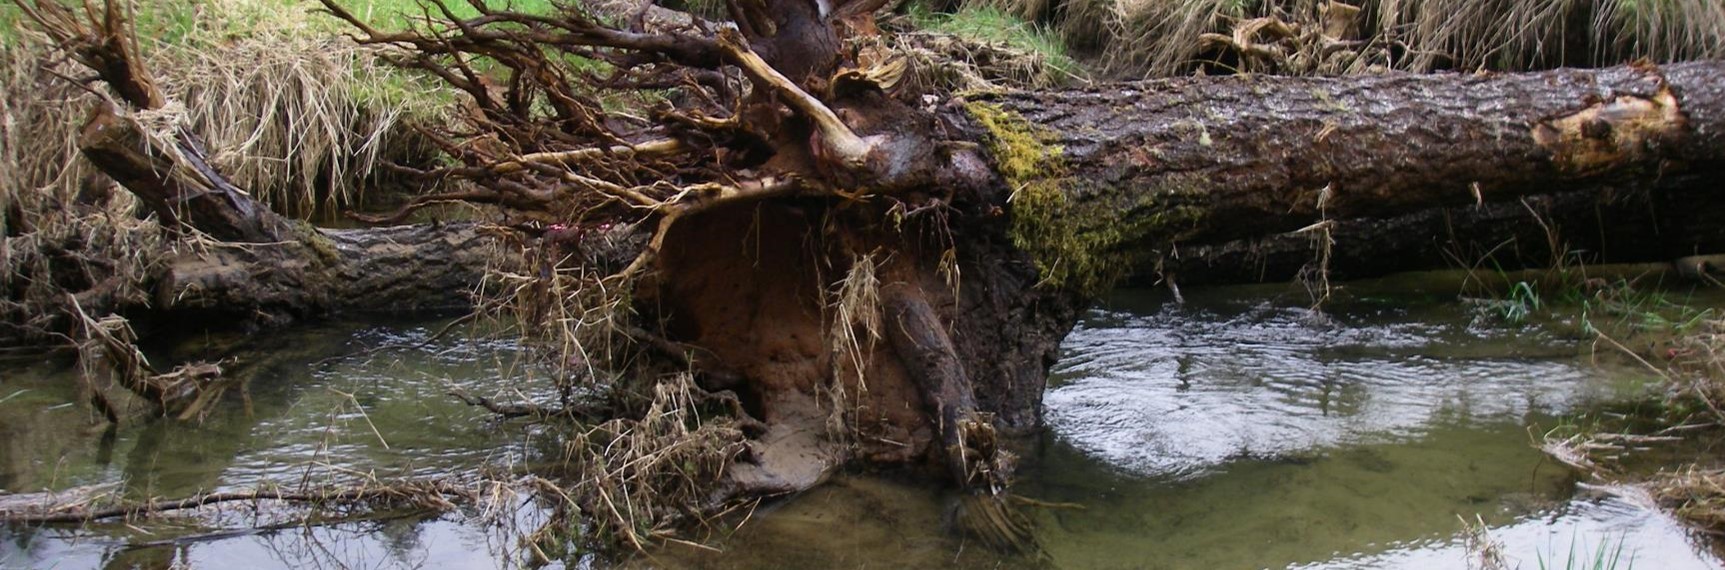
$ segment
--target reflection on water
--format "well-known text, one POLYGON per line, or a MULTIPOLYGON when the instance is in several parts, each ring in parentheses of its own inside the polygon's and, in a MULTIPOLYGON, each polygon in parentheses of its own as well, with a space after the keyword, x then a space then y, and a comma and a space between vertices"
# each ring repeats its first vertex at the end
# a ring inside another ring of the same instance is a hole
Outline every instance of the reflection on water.
MULTIPOLYGON (((1018 492, 1041 501, 1078 503, 1083 509, 1032 509, 1046 560, 1006 559, 943 532, 953 497, 922 482, 859 474, 750 513, 742 530, 709 543, 723 552, 674 544, 622 562, 627 567, 756 568, 1043 567, 1082 568, 1467 568, 1457 516, 1482 519, 1513 561, 1531 569, 1607 543, 1633 557, 1636 568, 1721 568, 1678 524, 1633 494, 1577 489, 1570 476, 1529 444, 1557 419, 1637 390, 1638 372, 1593 365, 1578 344, 1539 327, 1506 327, 1453 301, 1398 294, 1375 299, 1356 289, 1353 301, 1334 304, 1324 319, 1254 288, 1194 295, 1184 307, 1163 306, 1156 295, 1123 292, 1089 315, 1069 339, 1045 402, 1050 431, 1028 455, 1018 492)), ((317 364, 318 359, 367 346, 424 341, 425 329, 312 332, 287 343, 307 349, 274 363, 252 388, 254 414, 217 415, 201 428, 158 424, 125 431, 111 444, 63 428, 89 424, 63 391, 64 377, 4 381, 0 405, 0 488, 24 491, 125 479, 148 494, 173 495, 204 489, 253 486, 261 480, 294 481, 318 467, 426 475, 470 473, 476 465, 520 461, 533 434, 494 421, 442 395, 452 388, 493 395, 501 389, 497 371, 513 360, 513 347, 448 341, 317 364)), ((195 529, 100 527, 89 529, 0 529, 0 566, 485 568, 518 562, 519 539, 457 514, 213 537, 168 547, 136 548, 195 529)))
POLYGON ((1248 299, 1144 313, 1099 309, 1070 336, 1046 398, 1047 420, 1063 440, 1112 464, 1147 477, 1193 477, 1235 459, 1283 457, 1308 450, 1421 435, 1435 421, 1531 421, 1537 414, 1566 411, 1579 403, 1598 400, 1611 387, 1588 380, 1601 376, 1593 367, 1573 357, 1574 346, 1558 347, 1567 359, 1517 357, 1518 353, 1553 349, 1554 340, 1483 327, 1468 320, 1408 321, 1407 310, 1392 306, 1339 307, 1319 321, 1307 310, 1248 299))
MULTIPOLYGON (((1693 555, 1691 545, 1678 541, 1688 533, 1676 520, 1655 514, 1651 498, 1630 489, 1583 489, 1582 496, 1546 511, 1493 528, 1489 537, 1499 544, 1509 568, 1538 569, 1596 568, 1591 560, 1603 550, 1608 564, 1617 555, 1617 568, 1701 569, 1718 567, 1718 561, 1710 557, 1693 555)), ((1364 570, 1390 568, 1464 568, 1457 563, 1470 555, 1461 540, 1453 537, 1437 537, 1392 544, 1382 552, 1366 555, 1341 556, 1323 562, 1290 567, 1304 569, 1364 570)))
MULTIPOLYGON (((244 490, 268 484, 293 486, 365 478, 466 476, 483 466, 519 462, 531 434, 447 396, 452 389, 498 398, 535 385, 531 370, 518 367, 518 349, 506 342, 430 337, 442 322, 402 326, 341 326, 276 334, 267 352, 251 356, 249 398, 230 402, 199 424, 151 422, 119 429, 112 440, 104 439, 87 411, 73 405, 72 371, 49 363, 6 373, 1 389, 0 421, 0 489, 12 492, 58 490, 99 483, 123 482, 123 492, 131 498, 180 497, 203 491, 244 490)), ((500 544, 487 527, 448 517, 417 517, 306 529, 289 524, 269 532, 222 533, 219 529, 292 522, 269 510, 254 515, 242 505, 217 516, 142 525, 100 524, 89 528, 0 528, 0 568, 27 567, 92 568, 293 568, 324 565, 339 567, 492 567, 500 544), (179 536, 201 537, 177 546, 169 539, 179 536)))
MULTIPOLYGON (((1157 296, 1124 291, 1090 314, 1068 339, 1044 403, 1051 432, 1024 469, 1018 491, 1041 501, 1082 503, 1085 509, 1037 509, 1034 514, 1049 566, 1060 568, 1469 568, 1467 553, 1458 540, 1459 517, 1480 518, 1522 568, 1560 567, 1572 548, 1589 554, 1606 542, 1639 568, 1720 568, 1719 561, 1692 546, 1685 529, 1642 499, 1576 493, 1569 474, 1532 447, 1533 437, 1565 415, 1636 392, 1643 380, 1638 370, 1595 366, 1577 343, 1537 327, 1508 327, 1454 302, 1399 295, 1334 303, 1320 319, 1294 301, 1268 303, 1262 288, 1193 296, 1184 307, 1162 306, 1157 296)), ((933 491, 872 479, 850 479, 780 507, 724 543, 725 556, 680 551, 672 566, 719 568, 786 567, 994 567, 1002 561, 948 536, 930 536, 920 529, 939 523, 950 498, 933 491)))
POLYGON ((5 403, 0 420, 0 438, 33 443, 30 447, 9 447, 8 459, 0 462, 0 491, 31 492, 124 479, 137 496, 171 496, 255 486, 259 481, 295 482, 308 476, 326 475, 330 467, 395 476, 434 475, 463 471, 498 458, 500 434, 483 411, 458 403, 446 393, 454 389, 489 395, 511 387, 532 385, 531 381, 512 377, 506 387, 496 379, 515 362, 516 349, 507 343, 444 339, 426 345, 427 327, 401 329, 371 328, 300 331, 280 338, 281 351, 256 355, 250 374, 249 408, 235 401, 199 423, 150 422, 117 431, 118 439, 108 444, 88 434, 70 434, 65 430, 94 425, 87 412, 73 405, 71 372, 44 365, 10 377, 0 393, 24 393, 5 403), (416 347, 365 353, 365 348, 416 347), (363 353, 325 362, 330 356, 363 353))

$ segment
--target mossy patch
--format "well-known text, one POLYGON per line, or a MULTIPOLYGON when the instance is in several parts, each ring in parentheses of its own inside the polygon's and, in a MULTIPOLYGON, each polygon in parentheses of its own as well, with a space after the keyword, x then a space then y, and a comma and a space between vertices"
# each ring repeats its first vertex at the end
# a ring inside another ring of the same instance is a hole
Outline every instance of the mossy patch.
POLYGON ((292 219, 289 223, 292 230, 297 236, 300 242, 317 254, 318 258, 326 264, 331 265, 338 263, 341 257, 339 252, 334 243, 317 228, 308 222, 292 219))
POLYGON ((1154 249, 1142 246, 1146 240, 1161 237, 1173 238, 1202 219, 1203 210, 1166 199, 1194 193, 1171 181, 1169 187, 1123 193, 1104 188, 1085 188, 1090 182, 1074 177, 1054 136, 1014 113, 988 103, 967 102, 967 112, 990 133, 986 142, 999 172, 1014 191, 1009 201, 1012 219, 1010 232, 1015 246, 1033 255, 1044 285, 1073 289, 1086 294, 1099 294, 1113 287, 1141 262, 1155 254, 1154 249), (1090 200, 1073 200, 1074 196, 1099 196, 1090 200), (1126 198, 1109 200, 1114 194, 1126 198))

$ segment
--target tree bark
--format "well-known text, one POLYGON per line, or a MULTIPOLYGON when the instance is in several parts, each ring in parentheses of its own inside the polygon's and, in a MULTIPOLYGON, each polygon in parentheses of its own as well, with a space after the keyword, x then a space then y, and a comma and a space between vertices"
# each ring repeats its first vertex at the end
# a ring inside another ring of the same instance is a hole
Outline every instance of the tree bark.
MULTIPOLYGON (((192 144, 176 154, 163 152, 132 123, 104 108, 97 111, 80 142, 87 158, 146 203, 161 205, 170 214, 157 218, 169 229, 183 224, 220 240, 195 243, 163 261, 148 287, 154 292, 153 311, 184 317, 201 314, 206 322, 251 326, 277 324, 342 312, 395 312, 466 307, 489 261, 500 259, 497 244, 474 223, 431 224, 357 229, 320 229, 284 218, 262 207, 202 161, 202 153, 192 144)), ((122 310, 126 307, 98 307, 91 310, 122 310)))
MULTIPOLYGON (((1725 62, 1692 63, 1516 74, 1379 75, 1340 78, 1198 77, 1111 85, 1061 92, 1006 92, 972 97, 986 111, 1024 119, 1054 155, 1045 181, 1061 190, 1052 212, 1027 209, 1019 199, 1012 210, 1017 222, 1033 221, 1032 236, 1057 239, 1073 236, 1089 250, 1076 252, 1029 243, 1045 269, 1066 261, 1061 254, 1095 255, 1096 266, 1133 267, 1140 275, 1183 266, 1180 254, 1198 246, 1298 230, 1365 231, 1354 220, 1385 220, 1438 208, 1490 204, 1528 195, 1584 191, 1622 197, 1635 192, 1717 188, 1725 158, 1725 62)), ((1408 247, 1428 248, 1429 240, 1405 240, 1408 247)), ((1389 246, 1372 254, 1392 254, 1402 248, 1389 246)), ((1365 233, 1387 237, 1393 230, 1365 233)))
POLYGON ((215 244, 205 250, 179 255, 166 264, 155 284, 156 308, 173 313, 229 317, 223 321, 268 325, 341 313, 401 312, 467 308, 489 262, 502 259, 496 240, 473 222, 357 229, 317 229, 301 226, 291 240, 266 244, 215 244))
POLYGON ((1725 201, 1719 200, 1716 189, 1697 176, 1671 176, 1659 182, 1654 191, 1646 192, 1611 186, 1533 196, 1514 201, 1436 208, 1388 218, 1365 218, 1339 221, 1328 229, 1328 248, 1314 232, 1288 232, 1213 243, 1186 244, 1178 249, 1178 259, 1163 260, 1160 270, 1152 262, 1139 265, 1129 282, 1137 286, 1154 286, 1172 279, 1180 287, 1231 283, 1288 282, 1323 268, 1331 282, 1435 268, 1475 268, 1488 270, 1608 263, 1666 262, 1687 256, 1725 251, 1725 201))
POLYGON ((129 190, 169 229, 190 227, 223 241, 258 243, 279 241, 292 234, 286 219, 272 213, 230 182, 208 163, 207 153, 196 138, 183 130, 175 133, 171 145, 153 141, 134 124, 122 118, 105 104, 97 108, 79 136, 83 155, 111 178, 129 190))

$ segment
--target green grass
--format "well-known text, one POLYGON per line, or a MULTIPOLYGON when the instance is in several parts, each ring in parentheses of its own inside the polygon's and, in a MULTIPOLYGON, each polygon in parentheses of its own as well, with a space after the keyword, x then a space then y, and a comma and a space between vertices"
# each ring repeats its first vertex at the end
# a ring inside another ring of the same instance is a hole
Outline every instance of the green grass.
MULTIPOLYGON (((339 0, 344 7, 378 27, 387 29, 400 28, 423 16, 424 12, 419 0, 339 0)), ((552 0, 489 0, 486 5, 496 8, 506 8, 514 11, 537 14, 550 13, 558 9, 552 0)), ((451 2, 450 7, 458 16, 471 17, 479 13, 464 2, 451 2)), ((291 3, 317 3, 311 0, 282 0, 291 3)))
POLYGON ((1547 324, 1570 323, 1578 327, 1581 333, 1590 336, 1603 332, 1611 334, 1661 338, 1686 336, 1720 315, 1717 309, 1697 306, 1679 292, 1665 289, 1659 284, 1639 284, 1623 278, 1610 281, 1598 278, 1585 280, 1575 276, 1579 272, 1555 271, 1545 276, 1528 276, 1523 273, 1500 272, 1496 279, 1508 286, 1501 293, 1484 288, 1485 307, 1505 323, 1519 325, 1535 321, 1547 324))
POLYGON ((1625 551, 1625 538, 1619 538, 1614 544, 1609 540, 1602 541, 1590 552, 1578 549, 1578 541, 1572 536, 1569 551, 1560 559, 1554 551, 1548 561, 1546 553, 1538 553, 1538 569, 1543 570, 1630 570, 1634 568, 1634 553, 1625 551))
POLYGON ((1027 22, 1000 9, 986 6, 967 6, 954 13, 934 13, 919 3, 910 5, 908 13, 914 25, 920 29, 944 33, 979 42, 1002 44, 1014 50, 1040 54, 1047 64, 1062 72, 1077 75, 1081 68, 1069 54, 1065 44, 1056 34, 1038 25, 1027 22))
POLYGON ((1503 320, 1512 323, 1520 323, 1525 321, 1527 317, 1541 309, 1543 303, 1535 285, 1526 281, 1519 281, 1513 285, 1509 293, 1508 298, 1501 308, 1503 320))
POLYGON ((10 44, 15 43, 19 37, 19 26, 22 20, 22 13, 13 0, 0 1, 0 40, 10 44))
POLYGON ((1691 334, 1708 321, 1719 318, 1718 311, 1712 308, 1700 308, 1663 290, 1638 287, 1624 281, 1619 281, 1591 293, 1576 296, 1570 299, 1581 307, 1582 321, 1590 329, 1594 328, 1593 316, 1605 317, 1615 327, 1629 333, 1676 337, 1691 334))
MULTIPOLYGON (((262 32, 287 30, 334 34, 346 31, 345 24, 323 14, 305 18, 304 13, 322 9, 317 0, 258 0, 241 4, 237 11, 232 3, 208 0, 138 0, 133 2, 138 28, 144 37, 171 44, 208 36, 199 32, 214 32, 217 37, 249 36, 262 32), (221 3, 221 10, 211 9, 221 3)), ((417 0, 339 0, 340 4, 375 26, 385 29, 403 28, 422 17, 428 7, 417 0)), ((16 2, 29 0, 0 0, 0 39, 15 40, 23 15, 16 2)), ((490 0, 487 5, 531 13, 551 13, 557 8, 552 0, 490 0)), ((475 16, 478 12, 464 2, 450 2, 451 10, 463 17, 475 16)))

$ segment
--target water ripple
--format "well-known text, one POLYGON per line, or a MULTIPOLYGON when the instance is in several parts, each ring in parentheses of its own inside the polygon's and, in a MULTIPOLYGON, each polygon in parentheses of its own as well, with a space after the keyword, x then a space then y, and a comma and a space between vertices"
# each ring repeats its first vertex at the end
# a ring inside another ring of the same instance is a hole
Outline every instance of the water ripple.
POLYGON ((1447 321, 1424 316, 1412 323, 1405 308, 1343 306, 1318 319, 1308 309, 1257 302, 1133 311, 1097 309, 1069 336, 1045 397, 1046 415, 1055 433, 1070 444, 1121 469, 1145 475, 1191 477, 1237 457, 1272 458, 1315 449, 1397 437, 1416 437, 1434 420, 1502 421, 1536 413, 1563 412, 1597 396, 1602 389, 1591 366, 1576 357, 1575 346, 1555 343, 1547 335, 1484 323, 1459 310, 1447 321))

